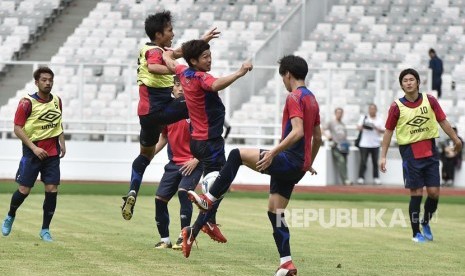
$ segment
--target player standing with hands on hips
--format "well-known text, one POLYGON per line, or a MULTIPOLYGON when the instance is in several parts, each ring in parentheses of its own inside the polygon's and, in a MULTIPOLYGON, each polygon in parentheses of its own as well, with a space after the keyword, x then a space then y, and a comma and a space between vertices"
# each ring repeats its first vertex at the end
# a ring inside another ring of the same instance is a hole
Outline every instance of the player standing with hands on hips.
POLYGON ((383 138, 380 165, 380 169, 384 174, 386 170, 386 157, 393 133, 395 129, 403 166, 403 176, 405 188, 410 190, 409 216, 413 233, 412 241, 422 243, 428 240, 433 241, 433 236, 429 223, 434 213, 437 209, 440 191, 439 154, 435 140, 439 135, 438 123, 455 144, 455 151, 460 152, 462 143, 448 121, 436 98, 425 93, 419 93, 420 77, 416 70, 410 68, 402 71, 399 76, 399 83, 405 94, 402 98, 396 100, 391 105, 385 126, 386 130, 383 138), (424 204, 424 214, 421 222, 423 234, 420 230, 420 213, 423 191, 426 186, 427 198, 424 204))

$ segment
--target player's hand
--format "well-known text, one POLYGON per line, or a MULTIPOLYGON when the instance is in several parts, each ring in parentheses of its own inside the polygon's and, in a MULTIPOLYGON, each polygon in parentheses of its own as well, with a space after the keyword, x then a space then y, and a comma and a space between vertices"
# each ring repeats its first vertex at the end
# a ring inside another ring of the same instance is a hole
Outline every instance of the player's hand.
POLYGON ((317 175, 317 171, 314 169, 312 168, 314 167, 310 167, 308 171, 312 174, 310 175, 317 175))
POLYGON ((180 170, 182 175, 187 176, 191 174, 197 166, 199 162, 200 161, 194 158, 183 164, 183 165, 179 170, 179 172, 180 170))
POLYGON ((43 160, 47 158, 48 156, 48 152, 43 149, 39 147, 35 147, 33 150, 34 154, 41 160, 43 160))
POLYGON ((381 158, 379 163, 380 171, 384 173, 387 171, 386 166, 386 158, 381 158))
POLYGON ((262 172, 266 170, 271 164, 273 160, 274 156, 274 154, 270 151, 264 151, 260 153, 260 159, 256 164, 256 169, 260 172, 262 172))
POLYGON ((459 154, 461 152, 463 144, 462 146, 462 143, 460 139, 457 139, 457 141, 454 141, 454 150, 456 154, 459 154))
POLYGON ((63 158, 65 156, 66 152, 66 147, 64 145, 60 145, 60 158, 63 158))
POLYGON ((208 43, 210 41, 214 38, 218 38, 220 33, 222 32, 218 31, 217 32, 217 27, 215 27, 209 31, 202 36, 202 39, 206 42, 208 43))
POLYGON ((239 70, 239 72, 240 76, 244 76, 245 74, 253 69, 253 66, 251 62, 247 61, 245 62, 244 62, 239 70))

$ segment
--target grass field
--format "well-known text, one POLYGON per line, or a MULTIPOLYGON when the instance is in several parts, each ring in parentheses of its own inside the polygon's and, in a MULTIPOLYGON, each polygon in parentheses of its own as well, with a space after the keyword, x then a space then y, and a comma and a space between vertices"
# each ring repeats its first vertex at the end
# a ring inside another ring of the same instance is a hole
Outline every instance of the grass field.
MULTIPOLYGON (((108 195, 90 194, 89 189, 96 189, 100 186, 78 185, 73 188, 62 186, 57 209, 51 228, 55 242, 51 244, 42 243, 38 236, 42 219, 42 189, 39 184, 20 209, 11 234, 0 239, 0 275, 273 275, 279 261, 266 212, 266 193, 230 193, 223 202, 217 221, 223 225, 222 230, 229 240, 226 244, 215 243, 202 233, 198 239, 198 249, 194 246, 189 259, 185 259, 180 251, 168 250, 157 250, 153 246, 159 239, 154 221, 154 208, 153 197, 148 195, 153 192, 154 186, 144 186, 144 194, 138 198, 134 218, 130 221, 123 221, 120 212, 120 195, 126 191, 125 185, 101 185, 108 195)), ((293 259, 301 275, 463 275, 465 247, 464 243, 465 223, 463 199, 450 197, 441 201, 436 222, 431 224, 435 235, 435 241, 425 244, 415 244, 410 241, 411 231, 408 222, 406 228, 398 226, 391 228, 336 227, 324 228, 315 222, 305 227, 291 227, 291 242, 293 259)), ((325 199, 321 194, 316 199, 309 195, 297 195, 288 208, 293 209, 311 208, 327 210, 334 208, 363 209, 387 209, 387 218, 395 208, 402 208, 403 213, 407 214, 408 198, 404 196, 391 200, 381 196, 352 196, 355 200, 338 200, 332 195, 325 199)), ((10 197, 9 190, 14 189, 14 185, 0 184, 0 214, 2 219, 8 208, 10 197)), ((174 241, 179 233, 178 202, 174 200, 170 203, 171 225, 171 236, 174 241)))

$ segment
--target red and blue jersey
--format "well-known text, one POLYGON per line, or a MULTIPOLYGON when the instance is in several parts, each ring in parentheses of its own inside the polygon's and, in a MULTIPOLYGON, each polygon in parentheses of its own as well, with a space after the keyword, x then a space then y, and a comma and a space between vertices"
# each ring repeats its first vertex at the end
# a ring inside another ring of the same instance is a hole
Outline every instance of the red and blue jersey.
POLYGON ((217 91, 213 91, 211 85, 218 79, 205 72, 197 71, 184 65, 177 65, 175 71, 182 85, 191 123, 191 137, 195 140, 207 140, 216 138, 222 136, 225 113, 225 108, 217 91))
MULTIPOLYGON (((14 120, 14 124, 19 126, 24 127, 28 118, 31 114, 32 110, 32 105, 31 101, 27 98, 23 98, 19 103, 15 115, 14 120)), ((59 155, 60 149, 58 137, 52 137, 54 138, 49 138, 35 142, 36 146, 37 146, 43 149, 47 152, 49 156, 55 156, 59 155)), ((34 93, 31 97, 38 100, 38 102, 45 103, 49 102, 54 99, 50 93, 50 99, 46 101, 40 98, 37 93, 34 93)), ((28 154, 34 155, 30 149, 27 146, 23 145, 23 152, 28 154)), ((62 102, 59 98, 59 107, 62 111, 62 102)))
POLYGON ((190 160, 194 158, 190 150, 190 119, 184 119, 169 125, 165 127, 163 131, 163 135, 167 137, 168 141, 168 156, 169 160, 173 161, 177 165, 181 165, 190 160))
POLYGON ((319 126, 320 124, 319 106, 313 93, 305 87, 300 87, 288 94, 284 108, 282 122, 282 139, 283 141, 292 130, 291 119, 297 117, 303 119, 304 136, 297 142, 288 148, 286 152, 302 162, 300 166, 303 171, 307 171, 312 163, 311 156, 313 130, 315 126, 319 126))
MULTIPOLYGON (((405 145, 400 145, 399 148, 401 155, 403 159, 413 159, 417 156, 421 156, 426 157, 435 155, 437 152, 434 139, 428 139, 405 145)), ((390 107, 388 114, 388 117, 386 121, 385 128, 392 131, 396 128, 400 115, 400 110, 397 104, 393 102, 390 107)), ((434 112, 437 122, 440 122, 446 119, 446 116, 439 103, 436 98, 430 95, 427 95, 427 99, 429 102, 434 112)), ((423 95, 420 93, 418 98, 413 102, 408 101, 405 97, 399 99, 402 104, 409 108, 415 108, 421 105, 423 100, 423 95)))

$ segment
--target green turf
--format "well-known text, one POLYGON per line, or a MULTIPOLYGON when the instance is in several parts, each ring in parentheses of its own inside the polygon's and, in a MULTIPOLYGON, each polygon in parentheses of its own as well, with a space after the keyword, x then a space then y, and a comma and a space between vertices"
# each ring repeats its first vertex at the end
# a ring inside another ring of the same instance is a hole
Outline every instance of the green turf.
MULTIPOLYGON (((358 194, 347 194, 337 193, 333 194, 321 193, 294 193, 292 197, 293 199, 304 200, 323 200, 362 201, 387 202, 405 202, 410 199, 407 195, 358 194)), ((121 196, 127 193, 129 187, 125 184, 101 184, 97 183, 93 184, 87 184, 67 182, 60 185, 59 190, 60 194, 79 195, 110 195, 121 196)), ((249 198, 266 199, 269 195, 265 192, 255 192, 235 191, 227 195, 227 197, 236 198, 249 198)), ((465 204, 465 196, 441 196, 441 203, 465 204)), ((0 193, 13 193, 17 188, 17 184, 12 181, 8 182, 0 182, 0 193)), ((143 184, 139 192, 140 195, 153 195, 158 187, 153 184, 143 184)), ((33 193, 38 193, 43 191, 43 186, 39 181, 33 191, 33 193)))
MULTIPOLYGON (((217 220, 223 225, 222 230, 229 240, 226 244, 215 243, 202 233, 198 239, 198 248, 193 248, 190 259, 185 259, 179 251, 169 250, 158 250, 153 247, 158 240, 154 218, 153 198, 149 196, 139 196, 132 221, 125 221, 120 217, 120 196, 88 195, 59 195, 58 206, 52 225, 52 232, 55 242, 51 244, 42 243, 38 237, 41 223, 43 195, 31 194, 18 212, 12 233, 7 237, 0 237, 0 275, 225 275, 273 275, 279 261, 266 212, 267 200, 259 198, 226 198, 223 202, 217 220)), ((440 204, 436 222, 431 223, 436 241, 423 244, 415 244, 410 241, 411 233, 410 227, 344 227, 325 228, 315 221, 303 227, 290 227, 293 259, 301 275, 460 275, 465 267, 463 235, 465 231, 465 219, 462 205, 452 204, 440 204)), ((292 200, 288 210, 300 210, 304 208, 315 210, 328 210, 332 208, 385 210, 388 215, 396 208, 402 208, 403 213, 407 214, 408 203, 299 200, 292 200)), ((171 236, 174 241, 179 233, 178 204, 175 199, 170 203, 171 221, 171 236)), ((2 217, 7 210, 10 194, 0 194, 0 213, 2 217)))

